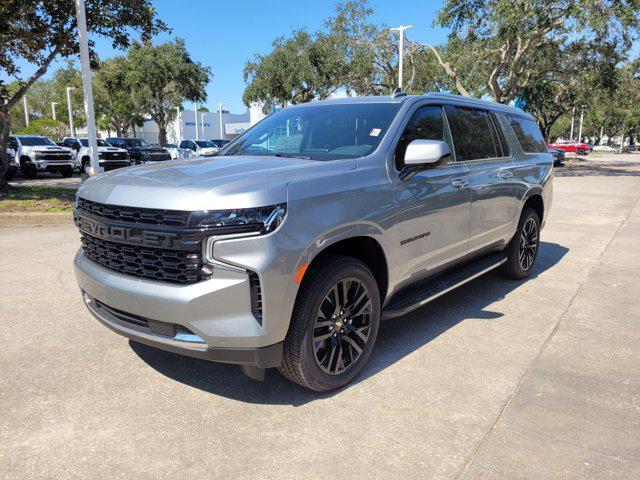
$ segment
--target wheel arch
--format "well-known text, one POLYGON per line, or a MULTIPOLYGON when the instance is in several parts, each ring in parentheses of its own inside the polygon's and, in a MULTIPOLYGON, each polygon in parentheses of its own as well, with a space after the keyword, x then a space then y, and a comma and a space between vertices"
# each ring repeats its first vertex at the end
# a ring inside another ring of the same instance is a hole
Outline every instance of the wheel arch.
POLYGON ((381 244, 374 237, 367 235, 356 235, 349 237, 340 239, 332 243, 317 251, 305 267, 305 271, 310 269, 322 261, 322 258, 328 255, 341 255, 357 259, 364 263, 371 271, 378 285, 380 295, 381 303, 383 303, 388 291, 389 283, 389 268, 386 254, 381 244))
POLYGON ((538 215, 540 223, 542 223, 544 218, 545 212, 544 200, 541 191, 534 190, 528 193, 523 200, 523 203, 521 211, 525 209, 523 208, 529 207, 535 210, 538 215))

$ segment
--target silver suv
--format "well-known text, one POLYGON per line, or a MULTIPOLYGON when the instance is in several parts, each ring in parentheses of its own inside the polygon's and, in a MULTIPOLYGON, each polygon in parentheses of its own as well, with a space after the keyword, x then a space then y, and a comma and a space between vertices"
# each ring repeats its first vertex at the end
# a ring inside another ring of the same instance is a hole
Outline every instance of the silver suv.
POLYGON ((405 95, 323 101, 290 107, 271 115, 225 147, 217 157, 180 160, 113 171, 90 180, 79 190, 73 218, 81 232, 82 246, 75 259, 75 270, 86 306, 107 327, 138 342, 185 355, 240 365, 252 378, 263 378, 265 368, 276 367, 289 379, 313 390, 326 391, 345 385, 361 371, 372 352, 380 321, 401 316, 483 273, 499 268, 510 278, 521 279, 531 275, 538 251, 540 232, 552 202, 553 160, 532 117, 519 109, 448 94, 405 95))

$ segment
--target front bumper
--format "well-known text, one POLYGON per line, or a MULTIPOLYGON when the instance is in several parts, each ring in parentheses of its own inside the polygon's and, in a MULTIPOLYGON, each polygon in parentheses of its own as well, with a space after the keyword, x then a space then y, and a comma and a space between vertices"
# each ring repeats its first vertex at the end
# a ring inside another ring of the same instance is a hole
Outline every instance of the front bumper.
POLYGON ((251 311, 249 278, 246 272, 231 269, 217 268, 213 277, 205 281, 186 285, 175 285, 122 275, 102 267, 86 258, 80 249, 74 260, 75 272, 86 306, 99 321, 115 332, 139 342, 168 351, 194 357, 221 362, 265 368, 279 366, 282 349, 282 341, 275 341, 267 335, 251 311), (190 334, 185 335, 172 326, 180 326, 190 334), (147 326, 139 324, 140 318, 147 322, 147 326))
POLYGON ((37 160, 32 162, 32 163, 38 171, 54 171, 65 170, 70 168, 74 168, 74 160, 64 161, 66 162, 55 161, 55 162, 43 160, 37 160))

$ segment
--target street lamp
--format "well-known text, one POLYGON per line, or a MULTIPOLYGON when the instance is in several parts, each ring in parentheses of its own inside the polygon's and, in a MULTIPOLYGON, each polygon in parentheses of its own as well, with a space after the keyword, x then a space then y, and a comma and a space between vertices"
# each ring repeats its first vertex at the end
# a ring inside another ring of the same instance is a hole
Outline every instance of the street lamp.
POLYGON ((73 121, 73 115, 71 99, 71 91, 74 90, 74 87, 66 87, 67 104, 68 108, 69 123, 70 135, 71 137, 75 137, 75 133, 73 121))
POLYGON ((223 124, 222 111, 222 106, 225 104, 221 102, 218 104, 219 118, 220 138, 222 140, 224 140, 223 124))
POLYGON ((203 139, 206 139, 205 130, 205 113, 207 112, 203 112, 201 113, 201 117, 202 135, 203 139))
POLYGON ((27 99, 26 95, 23 95, 23 104, 24 108, 25 124, 27 126, 29 126, 29 119, 28 108, 27 99))
POLYGON ((582 105, 581 108, 580 118, 579 125, 578 142, 581 142, 582 137, 583 119, 585 105, 582 105))
POLYGON ((401 25, 401 26, 388 29, 391 31, 399 31, 399 70, 398 87, 402 90, 403 78, 403 52, 404 30, 408 29, 413 27, 410 25, 405 26, 401 25))
POLYGON ((51 102, 52 116, 52 118, 54 121, 57 120, 56 110, 56 106, 60 103, 56 102, 51 102))

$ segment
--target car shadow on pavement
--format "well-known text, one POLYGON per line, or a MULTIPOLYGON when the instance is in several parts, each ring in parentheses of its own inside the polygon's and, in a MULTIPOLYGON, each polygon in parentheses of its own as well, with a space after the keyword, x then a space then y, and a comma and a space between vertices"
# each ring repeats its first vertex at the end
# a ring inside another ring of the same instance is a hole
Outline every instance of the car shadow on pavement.
MULTIPOLYGON (((494 271, 483 278, 477 279, 437 299, 425 306, 403 317, 382 323, 373 353, 367 365, 357 378, 343 389, 353 388, 359 383, 385 369, 428 343, 459 323, 467 319, 484 319, 489 321, 503 316, 502 313, 485 309, 490 305, 557 264, 567 253, 569 249, 554 243, 542 242, 534 273, 529 279, 522 281, 507 280, 494 271)), ((195 388, 217 395, 249 403, 264 404, 281 404, 297 406, 319 399, 330 397, 339 393, 342 389, 326 393, 313 392, 290 382, 273 369, 268 370, 264 382, 254 381, 242 374, 237 366, 210 362, 163 351, 129 340, 130 347, 147 364, 165 376, 195 388)))

